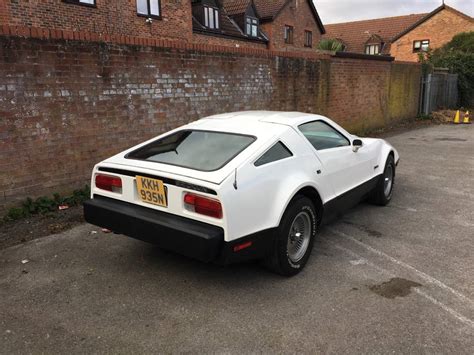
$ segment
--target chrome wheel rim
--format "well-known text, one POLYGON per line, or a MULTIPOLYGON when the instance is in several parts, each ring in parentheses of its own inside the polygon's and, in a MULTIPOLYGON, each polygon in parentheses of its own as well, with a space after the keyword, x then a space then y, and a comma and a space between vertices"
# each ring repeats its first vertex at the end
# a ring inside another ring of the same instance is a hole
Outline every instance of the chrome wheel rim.
POLYGON ((393 167, 392 165, 388 165, 385 173, 384 182, 384 193, 386 197, 389 197, 391 193, 393 184, 393 167))
POLYGON ((309 245, 311 233, 311 219, 307 212, 300 212, 295 218, 290 228, 289 234, 288 238, 287 249, 288 258, 294 263, 299 262, 305 255, 309 245))

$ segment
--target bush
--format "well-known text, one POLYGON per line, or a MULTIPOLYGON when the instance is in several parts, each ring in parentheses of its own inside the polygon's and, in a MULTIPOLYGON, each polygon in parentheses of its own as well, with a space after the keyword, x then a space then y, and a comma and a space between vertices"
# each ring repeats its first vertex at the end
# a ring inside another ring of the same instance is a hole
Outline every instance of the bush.
POLYGON ((458 74, 460 99, 461 106, 470 107, 474 106, 474 32, 465 32, 457 35, 448 43, 444 46, 434 51, 428 60, 436 67, 444 67, 449 68, 450 72, 458 74))
POLYGON ((318 49, 322 50, 335 51, 333 52, 343 51, 344 49, 344 44, 339 41, 335 39, 323 39, 319 42, 318 47, 318 49))
POLYGON ((58 210, 59 205, 66 205, 70 207, 80 205, 89 198, 90 193, 90 189, 87 185, 82 189, 75 190, 72 195, 62 197, 58 194, 54 194, 53 198, 45 197, 40 197, 34 200, 28 197, 21 205, 22 206, 9 209, 6 216, 2 219, 0 215, 0 222, 4 222, 21 219, 37 214, 47 214, 58 210))

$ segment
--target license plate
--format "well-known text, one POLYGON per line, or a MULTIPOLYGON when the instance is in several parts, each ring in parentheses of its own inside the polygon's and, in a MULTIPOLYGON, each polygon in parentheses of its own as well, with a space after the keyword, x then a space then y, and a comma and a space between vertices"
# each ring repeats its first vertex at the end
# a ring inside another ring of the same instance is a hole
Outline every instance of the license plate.
POLYGON ((138 193, 140 197, 143 202, 152 204, 164 207, 167 207, 167 199, 165 186, 161 180, 144 177, 140 176, 136 176, 137 187, 138 193))

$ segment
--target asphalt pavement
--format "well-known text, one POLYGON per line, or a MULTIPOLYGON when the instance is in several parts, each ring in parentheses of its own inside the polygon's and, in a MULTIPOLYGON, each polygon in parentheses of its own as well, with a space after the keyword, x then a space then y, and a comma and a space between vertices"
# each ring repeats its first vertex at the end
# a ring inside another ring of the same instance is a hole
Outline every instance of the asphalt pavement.
POLYGON ((443 125, 407 132, 387 139, 400 151, 401 159, 397 174, 393 201, 387 208, 361 204, 321 231, 306 269, 296 277, 285 278, 272 274, 256 264, 235 265, 228 267, 205 264, 163 251, 151 245, 119 235, 103 233, 99 228, 84 224, 64 233, 39 239, 0 251, 0 353, 196 353, 351 353, 445 353, 474 354, 474 125, 443 125))

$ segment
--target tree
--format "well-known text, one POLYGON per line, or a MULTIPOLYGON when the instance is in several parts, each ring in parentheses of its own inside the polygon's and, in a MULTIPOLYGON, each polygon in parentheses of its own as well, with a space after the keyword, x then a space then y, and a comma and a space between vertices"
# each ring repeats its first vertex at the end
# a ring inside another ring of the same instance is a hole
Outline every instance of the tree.
POLYGON ((335 51, 333 52, 343 51, 344 49, 344 44, 336 39, 322 39, 319 43, 318 45, 318 49, 322 50, 335 51))
POLYGON ((431 55, 429 59, 433 66, 449 68, 450 72, 458 74, 460 99, 462 105, 468 107, 474 107, 474 32, 465 32, 457 35, 448 43, 442 47, 434 51, 431 55))

